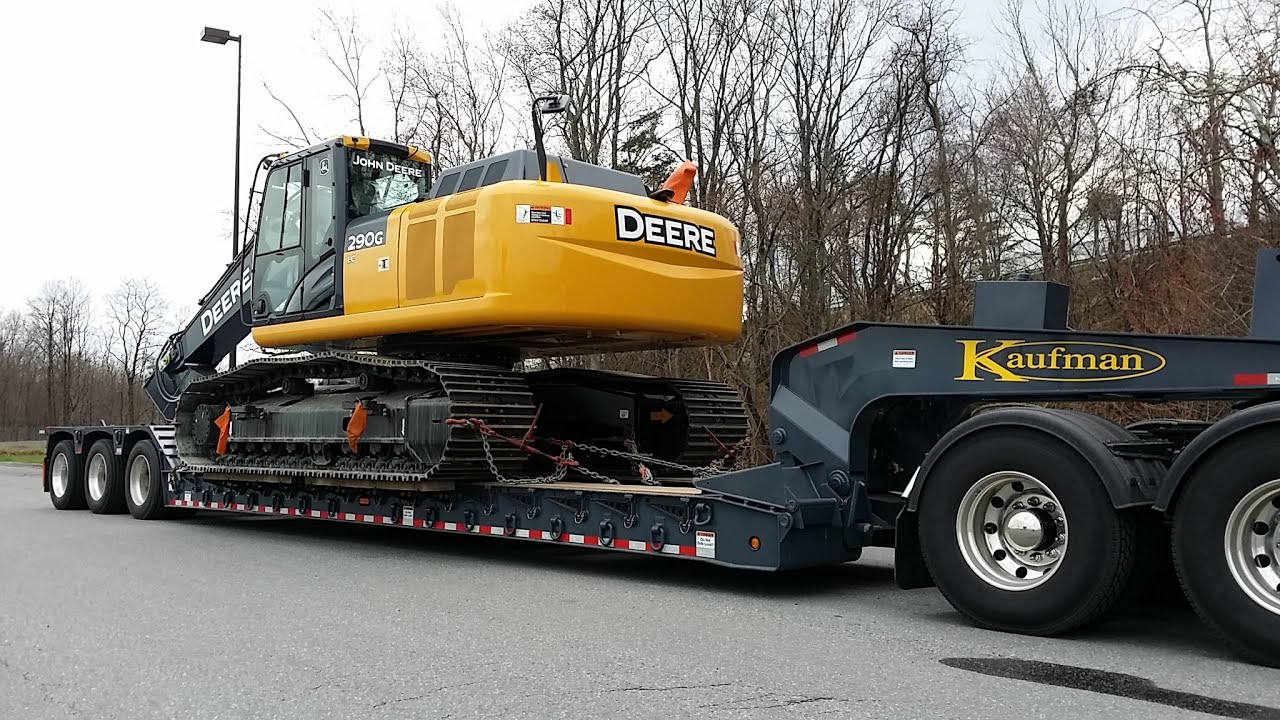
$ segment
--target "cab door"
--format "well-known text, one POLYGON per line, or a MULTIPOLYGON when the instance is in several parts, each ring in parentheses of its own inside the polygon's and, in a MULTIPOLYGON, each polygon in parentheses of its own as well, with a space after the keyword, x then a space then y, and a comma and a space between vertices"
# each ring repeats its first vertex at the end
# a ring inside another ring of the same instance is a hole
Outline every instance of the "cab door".
POLYGON ((299 161, 273 168, 265 183, 254 266, 252 311, 253 323, 257 325, 273 322, 285 315, 287 305, 301 278, 304 255, 302 244, 303 164, 299 161))
POLYGON ((266 181, 254 273, 253 322, 257 325, 329 316, 341 312, 340 299, 336 289, 341 286, 334 238, 340 231, 334 202, 339 181, 331 150, 325 150, 272 170, 266 181))

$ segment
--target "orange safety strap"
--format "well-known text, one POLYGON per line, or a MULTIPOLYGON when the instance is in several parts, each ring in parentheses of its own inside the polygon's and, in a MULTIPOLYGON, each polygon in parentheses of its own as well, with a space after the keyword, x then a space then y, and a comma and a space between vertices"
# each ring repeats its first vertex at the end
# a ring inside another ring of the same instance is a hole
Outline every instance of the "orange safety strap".
POLYGON ((361 401, 357 401, 347 425, 347 441, 350 448, 353 453, 357 451, 357 442, 366 428, 367 424, 367 413, 361 401))
POLYGON ((229 433, 231 418, 231 410, 229 404, 224 411, 214 422, 219 429, 219 433, 216 448, 217 455, 222 455, 226 454, 229 440, 229 433))

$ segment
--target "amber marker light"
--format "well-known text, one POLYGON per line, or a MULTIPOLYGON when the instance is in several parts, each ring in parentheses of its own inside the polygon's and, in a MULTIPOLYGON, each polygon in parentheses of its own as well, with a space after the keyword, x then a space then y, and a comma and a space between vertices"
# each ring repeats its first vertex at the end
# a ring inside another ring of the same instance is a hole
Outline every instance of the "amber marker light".
POLYGON ((754 551, 759 551, 761 543, 759 537, 752 536, 749 540, 749 547, 754 551))

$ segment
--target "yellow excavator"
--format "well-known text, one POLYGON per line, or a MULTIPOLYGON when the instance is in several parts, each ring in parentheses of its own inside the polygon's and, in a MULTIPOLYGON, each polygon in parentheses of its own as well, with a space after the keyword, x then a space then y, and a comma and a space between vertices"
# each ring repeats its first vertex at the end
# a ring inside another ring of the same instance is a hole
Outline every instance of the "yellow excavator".
POLYGON ((716 382, 550 367, 538 357, 728 343, 740 334, 742 289, 739 233, 727 219, 683 204, 696 169, 686 162, 659 188, 650 190, 639 176, 545 153, 541 118, 566 109, 565 95, 539 97, 533 107, 535 149, 512 151, 435 173, 430 154, 419 148, 362 137, 342 137, 262 161, 256 232, 185 329, 170 338, 145 385, 160 411, 175 422, 181 469, 252 481, 389 484, 437 479, 486 481, 530 476, 560 479, 580 468, 574 454, 596 453, 588 479, 658 482, 693 478, 701 467, 722 462, 747 434, 746 415, 734 390, 716 382), (220 372, 217 365, 248 334, 272 354, 220 372))

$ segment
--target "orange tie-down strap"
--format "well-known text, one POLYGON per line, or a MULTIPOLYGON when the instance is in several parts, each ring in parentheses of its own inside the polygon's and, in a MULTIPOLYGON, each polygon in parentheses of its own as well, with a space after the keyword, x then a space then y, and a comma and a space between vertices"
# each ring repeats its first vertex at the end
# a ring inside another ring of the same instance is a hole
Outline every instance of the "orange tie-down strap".
POLYGON ((347 425, 347 441, 350 448, 353 453, 357 451, 357 444, 359 439, 366 428, 367 424, 367 413, 361 401, 357 401, 347 425))
POLYGON ((223 412, 214 422, 219 429, 216 451, 218 455, 226 455, 229 438, 229 431, 231 419, 231 407, 228 405, 223 412))

